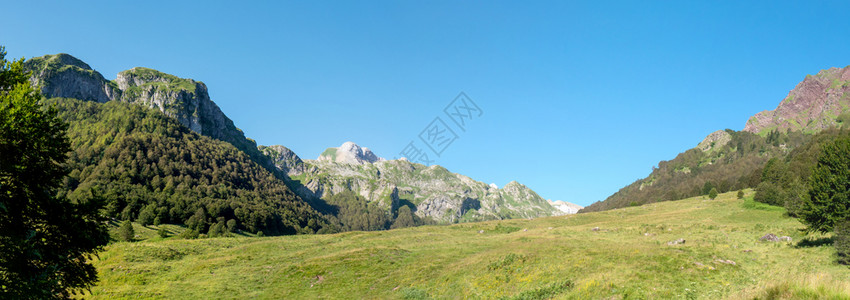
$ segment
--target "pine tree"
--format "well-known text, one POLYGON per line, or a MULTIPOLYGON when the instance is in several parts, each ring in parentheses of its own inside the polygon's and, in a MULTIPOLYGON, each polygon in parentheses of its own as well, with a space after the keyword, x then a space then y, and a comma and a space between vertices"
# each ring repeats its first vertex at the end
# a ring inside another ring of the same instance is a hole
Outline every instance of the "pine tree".
POLYGON ((409 206, 405 205, 398 208, 398 215, 392 225, 391 229, 410 227, 416 226, 415 219, 411 210, 409 206))
POLYGON ((826 233, 832 231, 835 224, 850 218, 850 139, 840 139, 823 145, 821 153, 809 179, 809 193, 810 199, 804 203, 800 213, 802 221, 808 225, 808 230, 826 233))
POLYGON ((119 236, 120 240, 129 242, 134 240, 135 236, 135 232, 131 222, 129 220, 125 220, 121 225, 119 229, 119 236))

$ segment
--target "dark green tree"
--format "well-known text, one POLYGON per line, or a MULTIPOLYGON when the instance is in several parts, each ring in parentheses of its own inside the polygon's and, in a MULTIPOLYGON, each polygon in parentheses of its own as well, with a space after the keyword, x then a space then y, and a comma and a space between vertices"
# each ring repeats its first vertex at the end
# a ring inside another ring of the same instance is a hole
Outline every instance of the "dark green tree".
POLYGON ((850 218, 850 139, 843 138, 823 145, 820 155, 809 179, 809 199, 804 203, 800 213, 802 221, 807 224, 809 231, 830 232, 836 223, 850 218))
POLYGON ((745 195, 743 190, 739 190, 737 193, 737 199, 741 199, 744 198, 745 195))
POLYGON ((222 221, 212 225, 209 229, 208 234, 209 237, 219 237, 226 236, 227 232, 226 231, 225 223, 222 221))
POLYGON ((232 219, 231 219, 226 222, 227 230, 232 233, 235 233, 237 229, 237 224, 236 220, 232 219))
POLYGON ((138 222, 143 226, 153 225, 158 225, 158 223, 154 224, 155 222, 155 211, 156 207, 154 205, 150 205, 146 207, 139 213, 139 215, 136 222, 138 222))
POLYGON ((131 222, 129 220, 124 220, 119 228, 119 236, 120 240, 125 241, 133 241, 135 236, 135 232, 131 222))
POLYGON ((416 226, 415 218, 409 206, 403 204, 398 210, 398 215, 392 224, 391 229, 395 229, 416 226))
POLYGON ((70 150, 70 144, 66 134, 67 125, 57 117, 57 109, 43 106, 41 94, 28 83, 28 73, 23 71, 23 59, 7 62, 5 48, 0 45, 0 299, 26 298, 30 299, 67 298, 74 292, 91 287, 97 279, 96 269, 88 262, 108 241, 109 237, 99 211, 103 206, 103 199, 91 192, 72 201, 56 192, 67 172, 63 165, 70 150))
POLYGON ((718 192, 716 188, 713 188, 709 191, 708 196, 711 200, 713 200, 718 196, 718 192))
POLYGON ((712 183, 707 181, 707 182, 704 183, 702 190, 702 195, 707 195, 710 191, 711 189, 715 188, 713 184, 712 183))

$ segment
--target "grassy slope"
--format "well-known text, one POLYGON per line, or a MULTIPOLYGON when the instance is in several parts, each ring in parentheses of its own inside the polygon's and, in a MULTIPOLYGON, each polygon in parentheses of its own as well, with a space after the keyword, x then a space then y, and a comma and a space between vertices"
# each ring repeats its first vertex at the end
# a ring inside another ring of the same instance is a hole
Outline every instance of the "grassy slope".
MULTIPOLYGON (((422 227, 378 232, 351 232, 339 234, 258 238, 228 238, 188 240, 171 239, 112 244, 96 263, 101 279, 91 298, 382 298, 419 298, 423 296, 438 298, 495 298, 518 295, 566 298, 745 298, 773 296, 850 299, 849 268, 835 264, 832 246, 800 246, 802 225, 797 221, 783 216, 783 209, 735 199, 734 193, 726 193, 714 201, 697 198, 573 216, 422 227), (770 243, 757 241, 765 233, 791 236, 795 242, 770 243), (687 240, 684 245, 668 246, 667 242, 681 238, 687 240), (718 259, 735 261, 736 265, 721 263, 718 259), (572 287, 563 284, 568 280, 572 287)), ((822 236, 810 236, 810 245, 826 239, 822 236)))

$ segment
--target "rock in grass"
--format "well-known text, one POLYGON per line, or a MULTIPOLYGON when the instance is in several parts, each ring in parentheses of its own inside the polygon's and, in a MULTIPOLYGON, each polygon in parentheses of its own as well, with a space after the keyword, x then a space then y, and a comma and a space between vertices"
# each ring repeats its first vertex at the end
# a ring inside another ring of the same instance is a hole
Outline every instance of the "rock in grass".
POLYGON ((768 233, 760 238, 759 240, 762 241, 774 242, 787 241, 789 242, 792 241, 792 238, 787 236, 783 236, 779 237, 774 234, 770 233, 768 233))
POLYGON ((670 246, 681 244, 683 244, 685 243, 685 239, 679 238, 681 239, 676 239, 678 240, 668 242, 667 245, 670 246))

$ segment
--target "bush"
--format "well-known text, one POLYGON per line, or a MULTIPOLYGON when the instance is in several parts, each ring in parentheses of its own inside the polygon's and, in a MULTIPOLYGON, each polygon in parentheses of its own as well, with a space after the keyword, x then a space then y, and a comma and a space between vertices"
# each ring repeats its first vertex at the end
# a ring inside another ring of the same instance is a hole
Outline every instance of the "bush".
POLYGON ((765 181, 759 184, 756 188, 756 193, 754 196, 755 201, 767 204, 778 206, 784 205, 783 196, 784 192, 781 187, 774 183, 765 181))
POLYGON ((169 235, 167 231, 166 231, 164 227, 160 227, 158 230, 158 235, 162 238, 167 238, 169 235))
POLYGON ((196 239, 200 236, 199 232, 193 229, 191 229, 184 231, 180 236, 181 238, 188 239, 196 239))
POLYGON ((712 200, 713 200, 718 196, 718 192, 716 188, 711 188, 711 189, 708 194, 708 197, 712 200))
POLYGON ((745 195, 743 191, 744 190, 739 190, 737 193, 737 199, 742 199, 745 195))

